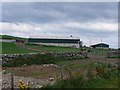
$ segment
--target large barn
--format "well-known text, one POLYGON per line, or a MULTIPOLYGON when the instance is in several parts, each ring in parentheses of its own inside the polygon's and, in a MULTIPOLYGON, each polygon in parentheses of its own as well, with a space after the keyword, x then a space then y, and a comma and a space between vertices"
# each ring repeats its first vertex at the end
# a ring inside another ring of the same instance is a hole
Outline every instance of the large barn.
POLYGON ((99 44, 91 45, 92 48, 99 48, 108 49, 109 47, 109 45, 104 43, 97 43, 99 44))
POLYGON ((56 46, 70 47, 74 47, 78 48, 82 46, 82 43, 79 38, 29 38, 28 41, 28 43, 35 44, 47 45, 56 46))

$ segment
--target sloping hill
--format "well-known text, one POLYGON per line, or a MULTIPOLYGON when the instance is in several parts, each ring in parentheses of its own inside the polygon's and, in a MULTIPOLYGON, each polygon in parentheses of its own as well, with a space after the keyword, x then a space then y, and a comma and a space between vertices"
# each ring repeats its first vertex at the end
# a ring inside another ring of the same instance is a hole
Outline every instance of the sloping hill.
POLYGON ((3 52, 0 52, 1 55, 1 53, 6 54, 22 53, 30 53, 35 52, 48 51, 48 52, 51 51, 49 52, 63 51, 78 51, 81 49, 75 48, 66 47, 52 46, 39 45, 31 44, 25 44, 25 47, 23 48, 18 47, 15 43, 1 42, 0 43, 2 45, 2 49, 1 47, 0 50, 1 51, 3 52))
POLYGON ((2 52, 1 51, 0 54, 9 54, 22 53, 30 53, 37 52, 39 51, 31 50, 26 48, 22 48, 18 47, 17 46, 15 43, 1 42, 0 43, 1 45, 2 43, 2 48, 0 48, 0 52, 1 50, 2 52))
POLYGON ((6 39, 15 40, 17 39, 22 40, 27 40, 27 38, 19 37, 12 36, 8 35, 0 35, 1 40, 2 39, 6 39))

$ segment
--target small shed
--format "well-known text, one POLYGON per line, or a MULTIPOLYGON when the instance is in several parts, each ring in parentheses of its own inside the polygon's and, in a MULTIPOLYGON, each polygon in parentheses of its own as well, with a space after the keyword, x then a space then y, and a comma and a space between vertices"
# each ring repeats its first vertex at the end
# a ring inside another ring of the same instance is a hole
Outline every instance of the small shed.
POLYGON ((25 43, 25 41, 23 40, 16 40, 16 45, 19 47, 24 47, 25 43))
POLYGON ((99 44, 91 45, 92 48, 99 48, 108 49, 109 47, 109 45, 104 43, 97 43, 99 44))

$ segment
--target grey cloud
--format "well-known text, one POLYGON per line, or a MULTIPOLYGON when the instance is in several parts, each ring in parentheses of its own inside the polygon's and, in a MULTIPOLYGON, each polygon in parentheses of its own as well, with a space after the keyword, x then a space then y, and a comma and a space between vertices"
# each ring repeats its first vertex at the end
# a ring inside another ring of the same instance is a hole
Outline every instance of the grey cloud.
POLYGON ((84 28, 70 27, 64 27, 64 24, 68 22, 75 22, 86 23, 91 22, 89 23, 103 22, 108 23, 106 22, 116 23, 118 18, 117 16, 118 14, 118 10, 117 4, 119 3, 107 2, 108 3, 102 2, 89 2, 85 3, 81 2, 79 3, 74 2, 70 3, 60 2, 59 3, 55 2, 54 3, 52 2, 48 3, 48 2, 43 3, 41 2, 21 2, 17 3, 13 2, 6 2, 2 3, 2 22, 7 22, 10 24, 15 23, 16 25, 19 23, 29 24, 33 26, 33 29, 32 29, 27 32, 22 31, 18 30, 14 30, 10 28, 3 30, 3 33, 6 34, 18 36, 22 36, 26 37, 38 35, 38 36, 41 35, 46 36, 44 35, 63 36, 68 36, 72 35, 74 36, 78 36, 85 42, 89 43, 89 39, 93 40, 102 36, 105 40, 107 42, 111 44, 111 46, 116 46, 117 44, 115 39, 117 38, 117 31, 103 30, 97 31, 99 30, 93 30, 86 27, 83 29, 84 28), (57 26, 53 31, 48 25, 47 29, 41 31, 37 30, 35 32, 36 24, 41 25, 52 24, 51 26, 53 29, 55 25, 51 23, 55 23, 55 24, 60 23, 61 26, 58 25, 58 29, 57 26))
POLYGON ((59 3, 55 2, 53 3, 49 2, 51 3, 33 2, 35 3, 29 2, 15 3, 9 2, 11 3, 3 3, 2 7, 3 15, 3 21, 8 22, 35 22, 40 23, 57 22, 65 20, 68 21, 79 21, 84 22, 96 20, 100 20, 117 21, 117 3, 105 3, 91 2, 87 3, 79 2, 81 3, 76 2, 68 3, 67 2, 61 3, 63 2, 59 3))

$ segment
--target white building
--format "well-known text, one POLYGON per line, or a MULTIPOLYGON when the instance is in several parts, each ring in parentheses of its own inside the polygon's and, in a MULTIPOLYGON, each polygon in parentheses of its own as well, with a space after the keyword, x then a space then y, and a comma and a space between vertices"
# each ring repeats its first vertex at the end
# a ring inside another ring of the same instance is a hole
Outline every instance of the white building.
POLYGON ((57 46, 70 47, 74 47, 78 48, 82 46, 82 43, 79 38, 71 38, 73 37, 69 38, 71 37, 67 38, 63 38, 49 37, 39 37, 41 38, 36 37, 32 37, 28 39, 28 43, 37 44, 46 45, 57 46))

